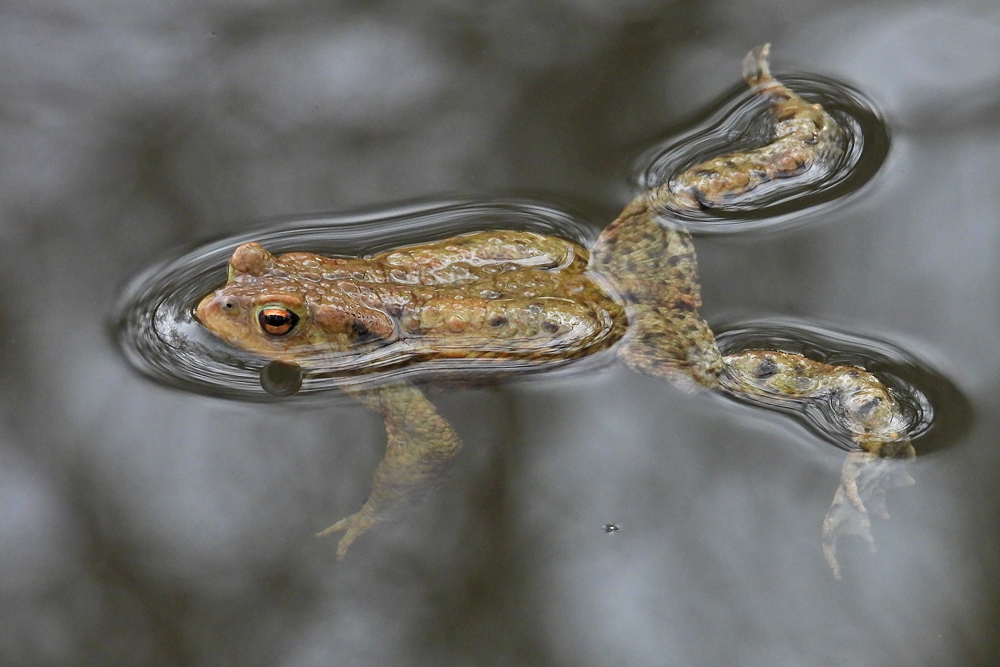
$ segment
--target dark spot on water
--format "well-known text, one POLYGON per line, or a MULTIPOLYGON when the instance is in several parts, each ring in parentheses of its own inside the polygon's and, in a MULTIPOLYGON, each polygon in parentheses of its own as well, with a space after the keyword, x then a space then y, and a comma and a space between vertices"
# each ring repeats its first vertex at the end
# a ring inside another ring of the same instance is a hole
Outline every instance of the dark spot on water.
POLYGON ((492 327, 500 327, 506 325, 508 322, 508 318, 504 316, 500 315, 495 315, 489 319, 488 324, 492 327))
POLYGON ((541 325, 542 329, 547 332, 553 334, 557 333, 559 330, 559 325, 553 322, 549 321, 544 321, 541 325))
POLYGON ((609 523, 604 526, 604 531, 607 533, 619 532, 620 528, 617 524, 609 523))
POLYGON ((260 369, 260 385, 268 393, 275 396, 286 397, 296 394, 302 386, 302 370, 298 365, 277 361, 271 361, 260 369))

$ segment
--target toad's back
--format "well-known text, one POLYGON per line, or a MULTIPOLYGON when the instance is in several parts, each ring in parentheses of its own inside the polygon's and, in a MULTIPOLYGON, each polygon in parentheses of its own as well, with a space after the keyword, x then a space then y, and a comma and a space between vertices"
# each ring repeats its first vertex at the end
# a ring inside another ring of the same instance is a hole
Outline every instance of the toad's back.
POLYGON ((626 323, 623 308, 601 288, 587 272, 588 250, 570 241, 524 231, 492 231, 467 234, 435 242, 404 247, 367 258, 331 258, 302 251, 274 256, 255 243, 241 245, 231 259, 228 283, 204 299, 197 309, 197 318, 211 330, 234 345, 272 358, 307 366, 321 366, 332 359, 358 358, 358 371, 371 364, 371 354, 407 361, 441 358, 464 359, 487 358, 544 364, 579 357, 607 348, 623 335, 626 323))

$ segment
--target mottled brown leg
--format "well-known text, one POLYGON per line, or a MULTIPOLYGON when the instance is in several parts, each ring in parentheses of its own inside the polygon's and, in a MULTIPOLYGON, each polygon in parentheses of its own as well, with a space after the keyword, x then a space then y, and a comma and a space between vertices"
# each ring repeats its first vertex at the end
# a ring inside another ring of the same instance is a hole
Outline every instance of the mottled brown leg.
POLYGON ((830 412, 837 414, 860 450, 848 454, 842 467, 841 482, 823 524, 822 541, 823 552, 835 577, 840 579, 841 571, 836 556, 837 539, 843 535, 854 534, 863 538, 874 553, 875 545, 870 529, 869 510, 877 516, 888 519, 885 494, 889 487, 913 484, 903 465, 916 454, 903 430, 905 423, 899 405, 889 390, 877 377, 858 367, 832 365, 812 360, 795 353, 766 350, 746 350, 725 357, 726 372, 720 377, 725 390, 771 406, 801 407, 809 403, 826 403, 830 412))
POLYGON ((686 231, 670 227, 658 220, 644 194, 627 206, 620 216, 603 231, 591 253, 590 268, 625 301, 629 327, 619 346, 619 356, 628 367, 641 373, 687 384, 693 381, 701 386, 715 387, 722 365, 721 356, 710 328, 697 312, 701 302, 695 253, 691 237, 686 231))
POLYGON ((743 75, 752 91, 768 101, 775 122, 772 139, 769 143, 756 149, 717 156, 696 165, 676 176, 654 192, 658 205, 676 210, 694 210, 722 206, 729 200, 752 191, 765 183, 802 174, 818 163, 828 160, 842 149, 842 132, 832 117, 818 104, 809 103, 772 76, 767 61, 770 44, 750 51, 743 62, 743 75))
POLYGON ((338 545, 337 558, 342 559, 355 539, 379 523, 396 518, 401 512, 418 503, 445 478, 451 463, 461 448, 461 441, 446 420, 441 417, 419 389, 407 383, 381 386, 370 390, 348 392, 368 407, 383 414, 388 438, 385 456, 375 471, 370 495, 361 510, 317 534, 321 537, 340 531, 345 531, 338 545))
POLYGON ((849 422, 863 451, 847 455, 840 485, 823 526, 823 552, 836 578, 841 576, 835 548, 839 535, 860 534, 874 551, 866 502, 876 514, 885 516, 885 489, 912 482, 898 460, 912 454, 912 447, 897 436, 898 408, 889 391, 873 376, 858 368, 829 366, 786 352, 750 351, 722 358, 711 330, 698 313, 701 303, 695 254, 690 234, 658 216, 657 212, 688 211, 719 206, 766 183, 800 175, 842 150, 842 131, 819 104, 810 104, 771 76, 767 61, 768 44, 749 53, 743 63, 743 75, 754 92, 767 100, 774 118, 774 133, 768 144, 752 150, 721 155, 702 162, 635 199, 603 232, 592 250, 589 269, 625 303, 629 327, 619 346, 619 356, 631 369, 650 375, 759 398, 766 405, 834 400, 849 422))
POLYGON ((754 92, 768 99, 775 121, 773 138, 767 145, 748 151, 718 156, 688 169, 661 186, 637 197, 602 233, 592 251, 590 267, 625 300, 630 326, 621 346, 621 356, 629 367, 646 374, 695 382, 708 387, 716 387, 722 362, 712 331, 696 311, 701 305, 696 259, 690 234, 658 218, 657 210, 689 210, 720 205, 767 182, 800 174, 837 148, 841 130, 819 104, 810 104, 771 76, 767 61, 769 44, 750 52, 743 62, 743 75, 754 92))

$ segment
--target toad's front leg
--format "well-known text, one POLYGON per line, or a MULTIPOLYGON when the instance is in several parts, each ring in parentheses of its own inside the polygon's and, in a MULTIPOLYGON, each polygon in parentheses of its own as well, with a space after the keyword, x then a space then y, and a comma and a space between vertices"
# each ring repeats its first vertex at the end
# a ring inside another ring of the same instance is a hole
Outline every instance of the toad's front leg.
POLYGON ((397 518, 406 509, 418 503, 445 478, 455 457, 461 448, 461 441, 448 422, 438 414, 436 410, 419 389, 407 383, 397 383, 366 390, 352 390, 348 392, 368 407, 383 414, 388 438, 385 456, 375 471, 370 496, 359 511, 317 534, 322 537, 341 531, 345 531, 338 545, 337 558, 342 559, 353 541, 379 523, 397 518))

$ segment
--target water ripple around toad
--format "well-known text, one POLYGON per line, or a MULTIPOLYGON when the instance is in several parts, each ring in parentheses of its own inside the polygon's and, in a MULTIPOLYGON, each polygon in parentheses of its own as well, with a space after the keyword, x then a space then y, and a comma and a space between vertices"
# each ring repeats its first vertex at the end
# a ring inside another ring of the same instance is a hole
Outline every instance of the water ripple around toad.
MULTIPOLYGON (((833 327, 809 324, 790 318, 750 319, 720 324, 716 329, 718 344, 724 355, 754 349, 774 350, 799 354, 811 359, 833 365, 852 365, 860 367, 875 375, 890 391, 900 406, 906 432, 913 441, 919 440, 919 452, 923 454, 954 445, 971 425, 971 405, 959 389, 928 362, 887 341, 845 332, 833 327)), ((793 402, 772 396, 757 396, 749 394, 726 394, 732 400, 789 414, 824 439, 846 450, 856 449, 841 419, 826 401, 793 402)))
MULTIPOLYGON (((493 229, 519 229, 566 238, 589 248, 595 238, 594 230, 569 214, 539 202, 516 200, 471 201, 467 200, 436 201, 400 205, 364 213, 301 218, 255 229, 197 247, 186 254, 157 263, 131 281, 117 303, 111 322, 118 346, 134 368, 147 377, 167 386, 222 397, 261 402, 296 393, 308 395, 346 386, 385 381, 397 375, 460 374, 471 366, 467 360, 444 360, 415 368, 395 369, 376 375, 338 374, 333 366, 326 372, 297 376, 294 366, 269 364, 261 357, 231 347, 207 331, 192 316, 198 300, 225 281, 227 263, 237 245, 254 240, 276 253, 302 249, 333 256, 365 256, 408 244, 439 239, 466 232, 493 229)), ((475 367, 476 374, 488 374, 492 369, 483 363, 475 367)), ((526 371, 506 363, 504 372, 526 371)), ((392 360, 372 360, 391 367, 392 360)), ((357 359, 349 365, 356 370, 357 359)))
MULTIPOLYGON (((795 226, 818 219, 817 215, 850 199, 849 195, 858 191, 878 172, 887 157, 890 145, 889 132, 876 107, 858 91, 842 83, 813 75, 801 76, 777 74, 777 78, 810 102, 819 102, 844 130, 842 152, 833 158, 816 164, 805 173, 793 178, 775 180, 733 199, 722 206, 696 212, 662 211, 663 216, 698 234, 731 233, 763 228, 795 226)), ((764 144, 770 136, 773 118, 766 110, 767 102, 739 84, 708 112, 699 113, 697 126, 671 131, 668 138, 642 154, 633 167, 633 179, 643 191, 661 185, 693 165, 718 155, 750 149, 764 144)))

